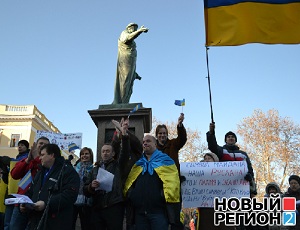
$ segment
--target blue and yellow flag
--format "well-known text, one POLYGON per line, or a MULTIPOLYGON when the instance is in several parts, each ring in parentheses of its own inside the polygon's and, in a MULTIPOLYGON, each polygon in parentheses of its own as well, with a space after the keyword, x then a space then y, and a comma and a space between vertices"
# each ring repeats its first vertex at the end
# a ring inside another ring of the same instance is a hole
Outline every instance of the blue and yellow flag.
POLYGON ((133 108, 134 109, 130 111, 130 115, 138 110, 141 106, 139 103, 138 105, 137 105, 133 108))
POLYGON ((180 106, 185 106, 185 99, 181 100, 175 100, 174 104, 180 106))
POLYGON ((29 170, 24 177, 20 180, 18 184, 19 188, 20 188, 25 191, 27 191, 27 190, 31 184, 32 180, 31 170, 29 170))
POLYGON ((180 201, 180 184, 178 172, 177 168, 173 160, 167 155, 158 150, 155 150, 151 157, 149 162, 144 155, 135 163, 130 172, 128 176, 123 191, 125 197, 128 191, 134 182, 140 174, 144 174, 147 171, 152 176, 154 171, 155 171, 163 183, 163 190, 165 198, 168 203, 175 203, 180 201))
POLYGON ((206 46, 232 46, 250 43, 279 44, 300 44, 300 0, 217 0, 204 0, 205 14, 206 40, 206 46))
POLYGON ((68 145, 68 151, 71 152, 77 149, 79 149, 79 145, 78 147, 75 143, 72 143, 68 145))

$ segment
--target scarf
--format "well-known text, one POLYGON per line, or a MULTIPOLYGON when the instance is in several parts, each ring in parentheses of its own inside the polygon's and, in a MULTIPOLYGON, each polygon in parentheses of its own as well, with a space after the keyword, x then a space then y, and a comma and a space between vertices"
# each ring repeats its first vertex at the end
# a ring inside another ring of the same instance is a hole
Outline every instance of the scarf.
POLYGON ((149 162, 145 155, 144 153, 142 157, 136 163, 137 166, 141 166, 143 168, 142 172, 142 176, 147 170, 150 175, 153 175, 153 170, 161 166, 169 166, 174 164, 174 162, 167 154, 163 154, 161 151, 157 150, 151 155, 149 162))
POLYGON ((145 154, 135 163, 130 172, 126 181, 123 192, 125 197, 132 185, 141 173, 143 176, 146 171, 152 176, 155 171, 163 183, 163 189, 165 198, 167 202, 172 203, 180 202, 180 184, 178 172, 177 168, 173 160, 166 154, 158 150, 154 150, 156 151, 151 155, 149 162, 146 157, 145 154))

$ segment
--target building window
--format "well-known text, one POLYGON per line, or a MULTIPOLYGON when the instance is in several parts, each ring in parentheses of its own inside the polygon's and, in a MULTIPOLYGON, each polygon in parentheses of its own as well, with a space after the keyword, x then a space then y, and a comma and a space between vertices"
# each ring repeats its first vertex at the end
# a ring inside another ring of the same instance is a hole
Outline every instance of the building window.
POLYGON ((17 147, 18 145, 19 139, 20 141, 20 134, 11 134, 10 148, 11 147, 17 147))

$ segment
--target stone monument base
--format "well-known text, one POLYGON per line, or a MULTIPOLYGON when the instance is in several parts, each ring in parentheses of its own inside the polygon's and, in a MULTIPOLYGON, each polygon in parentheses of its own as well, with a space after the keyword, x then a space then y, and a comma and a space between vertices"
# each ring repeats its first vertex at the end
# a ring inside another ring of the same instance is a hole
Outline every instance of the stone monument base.
POLYGON ((115 125, 110 121, 113 119, 119 121, 123 118, 127 118, 131 111, 139 104, 140 104, 140 108, 135 112, 130 115, 129 130, 133 132, 140 140, 142 142, 144 134, 150 132, 152 128, 152 108, 143 108, 142 103, 133 103, 129 104, 117 104, 99 105, 99 108, 95 110, 87 110, 95 124, 98 129, 97 146, 97 162, 101 157, 101 149, 104 143, 110 143, 112 139, 115 129, 115 125))

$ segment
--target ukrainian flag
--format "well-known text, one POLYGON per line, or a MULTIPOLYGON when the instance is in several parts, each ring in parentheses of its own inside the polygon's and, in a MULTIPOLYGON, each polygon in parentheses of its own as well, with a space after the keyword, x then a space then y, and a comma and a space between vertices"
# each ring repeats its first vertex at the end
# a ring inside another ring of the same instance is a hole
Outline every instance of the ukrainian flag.
POLYGON ((27 190, 31 184, 32 180, 32 178, 31 171, 29 170, 24 177, 20 180, 18 184, 19 188, 20 188, 24 191, 28 191, 27 190))
POLYGON ((174 104, 180 106, 185 106, 185 99, 181 100, 175 100, 174 104))
POLYGON ((151 176, 154 170, 157 174, 163 183, 163 189, 166 202, 171 203, 175 203, 180 202, 180 184, 178 172, 177 168, 173 160, 167 155, 158 150, 156 150, 152 155, 149 162, 144 155, 141 159, 137 161, 131 170, 126 181, 123 192, 125 197, 128 191, 134 182, 141 173, 144 174, 147 170, 151 176))
POLYGON ((206 46, 229 46, 240 45, 250 43, 279 44, 300 44, 300 0, 215 0, 204 0, 205 14, 206 38, 206 46))
POLYGON ((68 151, 71 152, 77 149, 79 149, 79 145, 78 147, 75 143, 72 143, 68 145, 68 151))

